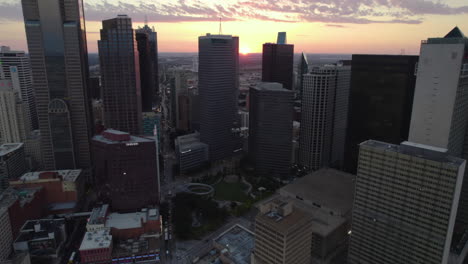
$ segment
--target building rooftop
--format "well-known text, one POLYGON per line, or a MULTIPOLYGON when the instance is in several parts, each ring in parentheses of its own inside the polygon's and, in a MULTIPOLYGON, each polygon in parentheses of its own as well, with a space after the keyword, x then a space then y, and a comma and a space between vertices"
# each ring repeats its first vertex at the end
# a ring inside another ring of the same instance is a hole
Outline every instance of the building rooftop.
POLYGON ((92 231, 93 232, 86 232, 84 236, 80 247, 79 250, 86 250, 95 249, 108 248, 111 246, 112 240, 112 236, 110 233, 110 228, 104 228, 104 229, 92 231))
POLYGON ((208 33, 204 36, 199 36, 199 39, 232 39, 233 37, 232 35, 228 35, 212 34, 208 33))
POLYGON ((283 85, 281 83, 271 82, 261 82, 256 85, 257 86, 253 86, 250 88, 260 91, 275 91, 292 93, 292 91, 287 89, 283 88, 283 85))
POLYGON ((346 215, 351 211, 354 198, 354 192, 355 176, 335 169, 324 168, 300 178, 280 189, 280 194, 287 197, 296 198, 312 206, 319 208, 325 208, 329 211, 333 211, 336 215, 346 215))
POLYGON ((60 178, 64 181, 73 182, 75 182, 78 178, 81 175, 82 171, 81 169, 76 169, 74 170, 61 170, 51 171, 29 172, 22 175, 19 180, 22 181, 26 182, 51 179, 49 180, 60 178))
POLYGON ((445 149, 437 148, 431 146, 409 142, 403 142, 402 144, 398 145, 383 142, 374 140, 368 140, 361 143, 360 146, 369 146, 383 150, 407 155, 417 157, 424 159, 456 166, 459 166, 466 161, 465 160, 452 156, 447 153, 445 149))
POLYGON ((289 230, 297 224, 303 221, 311 221, 309 214, 307 214, 302 210, 294 206, 290 200, 277 197, 274 198, 266 201, 260 205, 260 211, 256 217, 256 220, 268 225, 272 229, 280 233, 287 234, 289 230))
POLYGON ((5 143, 7 144, 2 144, 0 147, 0 156, 3 156, 19 149, 23 146, 23 143, 5 143))
POLYGON ((255 238, 255 234, 241 225, 236 225, 223 233, 213 241, 227 250, 229 259, 233 260, 233 263, 240 264, 249 264, 250 262, 251 252, 253 251, 255 238))
POLYGON ((138 228, 142 227, 142 223, 146 223, 149 220, 159 220, 159 209, 142 209, 142 212, 130 213, 121 214, 119 213, 112 213, 108 215, 105 226, 110 228, 123 229, 129 229, 138 228))
POLYGON ((108 144, 124 144, 124 143, 128 145, 130 144, 134 145, 135 144, 149 142, 153 142, 153 140, 147 138, 134 136, 130 135, 129 133, 116 130, 112 129, 106 129, 101 135, 97 135, 93 137, 93 140, 108 144))
POLYGON ((19 242, 35 240, 39 239, 48 238, 52 235, 55 236, 55 233, 59 232, 59 230, 63 229, 65 224, 65 219, 39 219, 37 220, 28 220, 23 226, 20 231, 20 233, 15 242, 19 242))
POLYGON ((208 148, 208 145, 200 141, 200 135, 197 131, 196 133, 194 133, 177 137, 175 142, 178 147, 179 152, 183 153, 190 152, 190 150, 195 149, 204 148, 208 148))
POLYGON ((160 249, 161 245, 160 243, 160 239, 151 235, 143 234, 137 239, 129 239, 121 241, 117 241, 113 246, 112 256, 113 260, 125 260, 127 261, 132 258, 139 260, 143 259, 150 260, 160 260, 160 249))
POLYGON ((100 207, 94 208, 93 209, 91 215, 89 219, 88 224, 93 225, 101 224, 105 224, 106 220, 106 217, 109 209, 109 205, 107 204, 105 204, 100 207))

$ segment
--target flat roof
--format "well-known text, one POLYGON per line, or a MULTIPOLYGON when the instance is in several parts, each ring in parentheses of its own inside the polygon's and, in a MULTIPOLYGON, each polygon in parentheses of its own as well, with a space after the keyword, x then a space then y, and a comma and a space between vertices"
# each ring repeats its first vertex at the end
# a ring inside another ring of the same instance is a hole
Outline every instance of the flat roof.
POLYGON ((84 236, 80 247, 79 250, 88 250, 92 249, 109 248, 112 242, 112 236, 110 233, 110 228, 105 228, 103 229, 90 232, 86 232, 84 236))
MULTIPOLYGON (((101 135, 96 135, 91 139, 93 140, 108 144, 116 144, 135 143, 139 143, 152 142, 155 140, 151 140, 147 138, 134 136, 130 135, 130 140, 126 141, 116 141, 110 140, 101 135)), ((120 133, 124 133, 126 132, 122 132, 120 133)))
POLYGON ((449 155, 444 149, 440 148, 435 148, 431 146, 409 142, 403 142, 402 144, 398 145, 388 143, 375 140, 368 140, 361 143, 360 146, 370 146, 381 150, 393 152, 407 155, 437 162, 453 165, 458 167, 463 164, 466 160, 449 155))
POLYGON ((58 173, 58 175, 62 177, 63 181, 74 182, 78 179, 77 178, 81 175, 82 170, 80 169, 76 169, 74 170, 61 170, 49 171, 29 172, 22 175, 19 180, 28 182, 29 181, 35 181, 40 180, 40 176, 42 173, 53 172, 58 173))
POLYGON ((348 214, 352 209, 354 197, 355 183, 356 176, 348 173, 333 169, 327 168, 323 168, 296 180, 292 183, 287 185, 280 189, 280 194, 287 197, 296 198, 312 206, 316 206, 318 208, 325 208, 329 211, 333 211, 335 214, 342 215, 348 214))
POLYGON ((2 144, 0 147, 0 156, 2 156, 17 150, 23 146, 23 143, 5 143, 7 144, 2 144))
MULTIPOLYGON (((286 216, 282 216, 277 213, 273 211, 269 211, 265 213, 259 212, 256 217, 257 220, 261 220, 262 224, 268 224, 270 228, 274 229, 274 230, 279 232, 284 233, 288 232, 293 226, 303 221, 310 221, 311 219, 309 214, 307 214, 301 209, 295 206, 293 206, 292 212, 286 216)), ((280 199, 271 199, 264 203, 275 203, 275 200, 279 200, 286 203, 289 202, 284 199, 278 198, 280 199)))
POLYGON ((214 241, 225 248, 229 250, 229 257, 234 263, 239 264, 250 264, 250 259, 251 253, 254 248, 255 234, 246 228, 242 226, 237 224, 226 231, 216 238, 214 241))
POLYGON ((157 209, 142 209, 142 212, 130 213, 123 213, 125 214, 117 213, 112 213, 107 216, 107 220, 105 226, 111 228, 113 227, 119 229, 129 229, 138 228, 142 227, 142 222, 145 223, 149 220, 159 220, 159 210, 157 209))
POLYGON ((252 88, 259 91, 276 91, 292 93, 292 91, 287 89, 283 88, 283 85, 281 83, 273 82, 261 82, 254 86, 250 87, 252 88))

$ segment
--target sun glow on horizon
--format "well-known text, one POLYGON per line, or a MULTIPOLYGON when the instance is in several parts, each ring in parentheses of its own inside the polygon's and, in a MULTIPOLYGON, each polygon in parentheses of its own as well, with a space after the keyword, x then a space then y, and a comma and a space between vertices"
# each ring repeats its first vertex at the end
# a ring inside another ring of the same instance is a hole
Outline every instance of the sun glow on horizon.
POLYGON ((246 55, 250 53, 251 53, 251 49, 248 47, 241 47, 239 51, 242 55, 246 55))

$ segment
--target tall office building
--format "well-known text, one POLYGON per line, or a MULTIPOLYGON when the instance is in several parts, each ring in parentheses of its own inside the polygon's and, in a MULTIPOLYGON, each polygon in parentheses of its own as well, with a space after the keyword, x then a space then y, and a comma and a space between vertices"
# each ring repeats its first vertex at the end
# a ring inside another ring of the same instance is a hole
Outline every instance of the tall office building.
POLYGON ((152 107, 157 104, 158 100, 159 87, 158 66, 158 56, 157 37, 157 33, 146 24, 145 24, 143 28, 138 28, 136 31, 136 37, 139 55, 140 70, 141 88, 142 110, 144 112, 148 112, 152 111, 152 107))
POLYGON ((24 51, 13 51, 8 47, 0 47, 0 79, 6 79, 11 81, 20 88, 20 99, 25 103, 27 112, 27 119, 32 130, 38 129, 38 124, 35 100, 32 82, 31 68, 29 58, 24 51))
POLYGON ((260 83, 256 86, 250 88, 249 140, 249 152, 250 160, 254 163, 256 173, 263 175, 274 176, 288 176, 290 172, 291 155, 292 147, 293 119, 293 92, 283 88, 282 84, 276 83, 260 83))
POLYGON ((92 130, 87 84, 88 80, 88 71, 86 39, 82 1, 76 0, 51 0, 47 1, 27 0, 22 0, 23 11, 34 85, 36 104, 39 126, 41 133, 43 160, 45 169, 59 169, 86 168, 90 167, 90 155, 89 140, 92 130))
POLYGON ((237 147, 238 139, 233 129, 238 125, 237 114, 238 112, 237 99, 239 80, 239 57, 238 53, 239 49, 239 38, 228 35, 214 35, 199 36, 199 85, 200 107, 200 131, 201 141, 209 145, 209 153, 211 161, 222 159, 231 156, 237 147))
POLYGON ((125 15, 118 15, 118 17, 111 19, 102 21, 101 38, 98 42, 101 74, 103 107, 104 109, 104 125, 107 127, 127 132, 131 134, 140 134, 142 126, 142 107, 140 83, 140 71, 139 56, 135 39, 135 34, 132 25, 131 19, 125 15))
POLYGON ((290 44, 286 44, 286 33, 281 31, 278 35, 278 43, 267 43, 263 44, 262 63, 262 82, 277 82, 283 84, 283 87, 291 91, 293 87, 294 49, 294 45, 290 44))
POLYGON ((341 167, 344 159, 344 147, 347 128, 347 108, 349 96, 350 67, 341 63, 336 65, 328 65, 321 67, 316 67, 312 69, 311 73, 303 75, 303 94, 299 146, 299 163, 307 167, 312 170, 315 170, 332 165, 336 167, 341 167))
POLYGON ((371 55, 352 55, 352 62, 351 86, 349 104, 348 126, 345 167, 347 171, 355 172, 358 155, 358 144, 369 139, 373 139, 395 144, 398 144, 408 139, 410 121, 416 77, 415 73, 418 60, 418 56, 371 55))
POLYGON ((0 145, 0 195, 9 185, 9 180, 14 180, 20 177, 29 170, 26 161, 24 147, 24 143, 10 143, 0 145))
POLYGON ((104 131, 101 135, 94 136, 92 140, 93 156, 95 168, 96 184, 99 190, 100 195, 103 200, 109 202, 114 210, 128 211, 132 211, 146 207, 149 205, 156 205, 159 201, 159 196, 160 190, 158 165, 157 161, 158 157, 155 140, 147 138, 132 136, 125 132, 108 129, 104 131))
POLYGON ((0 144, 5 143, 9 143, 24 142, 31 131, 30 124, 29 115, 25 104, 21 101, 20 96, 21 96, 17 84, 9 80, 4 80, 0 79, 0 144))
POLYGON ((255 219, 255 241, 254 258, 255 264, 267 264, 271 263, 282 264, 310 264, 311 254, 312 218, 302 210, 295 207, 291 201, 284 200, 280 198, 277 198, 263 203, 259 205, 259 212, 255 219))
MULTIPOLYGON (((468 158, 468 131, 467 127, 468 117, 468 40, 460 30, 456 27, 443 38, 431 38, 423 41, 421 45, 420 60, 418 65, 416 87, 409 136, 410 141, 431 146, 448 149, 449 153, 457 157, 468 158)), ((468 227, 468 175, 465 176, 458 213, 456 231, 458 235, 465 233, 468 227)))
POLYGON ((409 142, 405 142, 400 145, 395 145, 373 140, 369 140, 360 144, 359 160, 352 220, 352 232, 350 242, 348 260, 348 264, 384 264, 407 263, 446 264, 448 261, 463 176, 465 169, 466 161, 449 155, 445 149, 409 142))

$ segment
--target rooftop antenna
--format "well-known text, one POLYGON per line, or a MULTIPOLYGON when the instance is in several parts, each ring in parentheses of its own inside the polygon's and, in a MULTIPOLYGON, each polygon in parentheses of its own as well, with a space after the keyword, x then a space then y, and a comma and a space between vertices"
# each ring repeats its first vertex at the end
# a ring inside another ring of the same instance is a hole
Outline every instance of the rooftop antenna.
POLYGON ((148 24, 148 19, 146 14, 145 16, 145 20, 144 21, 146 27, 148 24))
POLYGON ((219 35, 223 34, 222 33, 222 19, 220 16, 219 21, 219 35))

